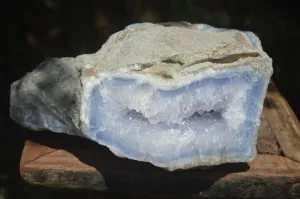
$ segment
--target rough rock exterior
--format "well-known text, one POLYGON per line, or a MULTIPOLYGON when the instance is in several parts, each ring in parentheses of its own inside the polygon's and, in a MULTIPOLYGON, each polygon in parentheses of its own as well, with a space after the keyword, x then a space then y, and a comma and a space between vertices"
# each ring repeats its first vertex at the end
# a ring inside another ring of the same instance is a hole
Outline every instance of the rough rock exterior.
POLYGON ((11 117, 23 126, 36 130, 47 129, 51 131, 86 137, 106 146, 116 155, 136 160, 149 162, 157 166, 172 170, 189 168, 199 166, 210 166, 230 162, 247 162, 256 156, 256 143, 259 120, 266 91, 272 72, 272 60, 263 50, 259 40, 253 33, 234 30, 217 29, 203 24, 185 24, 180 27, 147 23, 129 25, 123 30, 112 35, 99 51, 94 54, 81 55, 74 58, 49 59, 42 63, 34 70, 11 85, 11 117))

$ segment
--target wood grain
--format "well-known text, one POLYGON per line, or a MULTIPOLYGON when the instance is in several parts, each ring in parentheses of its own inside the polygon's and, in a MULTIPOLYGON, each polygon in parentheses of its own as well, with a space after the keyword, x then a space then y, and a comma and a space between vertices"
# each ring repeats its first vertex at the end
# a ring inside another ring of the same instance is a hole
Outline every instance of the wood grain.
POLYGON ((241 198, 248 197, 277 197, 290 198, 294 194, 300 194, 300 149, 300 138, 299 123, 288 104, 280 94, 272 81, 266 97, 262 114, 257 143, 258 156, 250 163, 235 163, 219 165, 208 170, 194 169, 170 172, 153 166, 149 163, 135 161, 117 157, 110 152, 107 148, 84 138, 46 132, 31 132, 30 139, 26 142, 20 164, 20 174, 27 183, 51 187, 92 189, 102 191, 108 190, 117 193, 124 193, 132 195, 143 195, 159 197, 176 197, 180 196, 191 197, 225 197, 232 196, 241 198))
POLYGON ((273 105, 270 107, 265 107, 264 114, 271 125, 272 131, 273 131, 280 146, 285 156, 293 160, 300 162, 300 131, 299 122, 288 104, 284 98, 280 94, 278 90, 272 81, 269 86, 269 89, 266 96, 266 100, 270 102, 273 105))
POLYGON ((278 143, 274 133, 270 124, 265 115, 266 107, 264 107, 263 110, 261 117, 261 120, 259 129, 257 141, 257 152, 260 154, 267 154, 280 155, 281 153, 281 149, 278 143))
MULTIPOLYGON (((109 179, 111 181, 116 181, 117 186, 122 188, 111 187, 114 191, 128 194, 132 193, 142 195, 143 193, 157 197, 165 194, 170 196, 174 195, 190 195, 185 191, 177 193, 179 188, 174 185, 182 181, 188 186, 190 181, 195 188, 191 189, 190 196, 195 193, 199 186, 197 197, 218 197, 222 196, 249 197, 276 197, 280 196, 285 197, 292 197, 290 191, 295 183, 300 182, 300 164, 285 157, 274 155, 258 155, 255 159, 248 164, 250 168, 244 171, 239 171, 235 172, 235 169, 229 172, 225 167, 206 171, 196 169, 184 172, 180 175, 178 172, 174 172, 174 176, 171 180, 175 183, 171 183, 166 179, 170 178, 170 172, 165 173, 150 169, 144 171, 149 173, 146 175, 138 175, 132 176, 132 172, 127 172, 126 169, 112 171, 114 176, 109 179), (157 186, 162 188, 167 187, 169 190, 166 194, 160 190, 157 191, 157 186), (137 186, 148 186, 149 189, 144 189, 137 186), (178 190, 173 190, 169 186, 173 186, 178 190), (150 191, 153 187, 153 192, 150 191)), ((82 188, 103 191, 107 190, 104 177, 97 168, 90 166, 84 164, 73 155, 63 150, 58 150, 49 154, 27 164, 22 170, 22 177, 29 183, 53 187, 70 188, 82 188)), ((232 169, 232 165, 228 166, 232 169)), ((181 187, 182 190, 186 188, 181 187)))

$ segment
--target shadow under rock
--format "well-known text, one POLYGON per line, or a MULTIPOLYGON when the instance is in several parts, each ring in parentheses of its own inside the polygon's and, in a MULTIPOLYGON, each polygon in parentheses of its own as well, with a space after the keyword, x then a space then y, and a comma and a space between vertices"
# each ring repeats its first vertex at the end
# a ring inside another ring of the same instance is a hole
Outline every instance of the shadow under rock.
POLYGON ((78 158, 81 162, 94 167, 102 174, 106 182, 109 191, 117 193, 122 193, 156 195, 182 195, 191 196, 191 195, 207 189, 220 178, 232 173, 245 171, 249 169, 248 163, 229 163, 217 166, 207 170, 196 169, 180 170, 170 172, 160 168, 156 167, 149 163, 136 161, 124 158, 120 158, 116 156, 107 148, 96 143, 96 142, 80 137, 63 134, 59 134, 51 132, 28 132, 28 139, 29 139, 52 148, 65 150, 71 153, 78 158))

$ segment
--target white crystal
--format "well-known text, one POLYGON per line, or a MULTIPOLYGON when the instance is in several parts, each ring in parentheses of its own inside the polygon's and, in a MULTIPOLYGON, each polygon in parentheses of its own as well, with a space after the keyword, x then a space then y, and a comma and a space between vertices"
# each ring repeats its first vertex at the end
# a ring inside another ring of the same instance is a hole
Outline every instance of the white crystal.
POLYGON ((272 60, 263 50, 259 40, 253 33, 234 30, 217 29, 203 24, 187 24, 183 27, 169 27, 148 23, 130 25, 124 30, 113 34, 97 53, 72 58, 50 59, 11 85, 11 117, 23 126, 36 130, 47 129, 51 131, 86 137, 106 146, 116 155, 136 160, 149 162, 157 166, 171 170, 216 165, 228 162, 245 162, 253 159, 256 154, 256 143, 259 120, 266 91, 272 72, 272 60))

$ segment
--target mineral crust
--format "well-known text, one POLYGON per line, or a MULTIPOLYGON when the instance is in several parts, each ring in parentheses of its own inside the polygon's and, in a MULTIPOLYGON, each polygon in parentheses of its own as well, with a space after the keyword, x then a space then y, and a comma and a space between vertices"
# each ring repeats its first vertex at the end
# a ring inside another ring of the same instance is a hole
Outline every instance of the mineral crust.
POLYGON ((11 118, 23 126, 35 130, 49 130, 55 132, 85 137, 109 148, 115 155, 135 160, 149 162, 156 166, 170 170, 183 169, 200 166, 211 166, 231 162, 248 162, 256 156, 256 142, 260 116, 268 84, 273 71, 271 58, 263 51, 260 40, 253 33, 226 29, 219 29, 203 24, 189 24, 179 27, 145 23, 129 25, 123 30, 112 35, 99 51, 94 54, 81 55, 74 58, 54 58, 46 60, 22 78, 11 85, 11 118))

